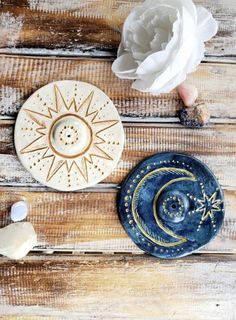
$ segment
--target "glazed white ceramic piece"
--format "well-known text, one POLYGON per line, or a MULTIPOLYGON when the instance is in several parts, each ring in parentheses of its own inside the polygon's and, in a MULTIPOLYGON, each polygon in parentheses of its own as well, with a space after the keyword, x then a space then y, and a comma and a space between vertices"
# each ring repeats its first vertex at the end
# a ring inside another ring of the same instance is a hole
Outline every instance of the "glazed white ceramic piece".
POLYGON ((11 220, 15 222, 21 221, 25 219, 28 213, 28 206, 26 202, 24 201, 17 201, 19 202, 14 203, 11 208, 11 220))
POLYGON ((33 176, 36 180, 49 187, 63 191, 72 191, 95 185, 106 178, 115 168, 121 156, 124 144, 124 130, 119 115, 113 103, 105 93, 93 85, 83 82, 66 80, 48 84, 37 91, 24 103, 18 115, 15 127, 15 145, 18 156, 23 165, 33 176))
POLYGON ((1 254, 11 259, 20 259, 27 255, 30 250, 37 244, 37 236, 34 229, 32 224, 29 222, 17 222, 19 223, 14 223, 7 226, 1 229, 0 230, 0 254, 1 254))

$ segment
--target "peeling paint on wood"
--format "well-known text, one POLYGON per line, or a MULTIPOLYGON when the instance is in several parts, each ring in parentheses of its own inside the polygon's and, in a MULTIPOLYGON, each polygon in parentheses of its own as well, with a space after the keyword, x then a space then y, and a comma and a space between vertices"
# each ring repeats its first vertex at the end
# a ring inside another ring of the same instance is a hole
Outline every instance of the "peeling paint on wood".
MULTIPOLYGON (((118 166, 110 176, 103 181, 106 183, 120 183, 134 166, 144 158, 158 152, 170 151, 191 154, 197 157, 207 164, 213 171, 223 187, 236 188, 236 173, 235 169, 236 157, 236 127, 231 125, 215 125, 203 130, 185 128, 180 125, 174 124, 125 124, 125 130, 126 140, 124 152, 118 166)), ((40 186, 22 166, 16 156, 13 143, 13 126, 11 120, 9 126, 6 120, 0 127, 0 160, 0 185, 11 185, 17 183, 22 186, 26 186, 30 184, 36 186, 40 186)))
MULTIPOLYGON (((86 252, 101 252, 105 253, 122 252, 142 253, 126 234, 119 221, 116 205, 117 190, 111 189, 109 192, 105 190, 90 192, 86 191, 75 193, 37 192, 29 188, 28 191, 21 188, 6 188, 0 188, 1 199, 0 214, 0 227, 4 227, 10 223, 10 218, 9 211, 12 203, 22 200, 26 200, 29 205, 29 214, 27 218, 33 225, 38 236, 38 245, 35 249, 45 251, 51 250, 55 251, 86 252)), ((224 225, 217 238, 199 252, 236 253, 235 243, 236 237, 236 215, 235 211, 236 201, 236 191, 225 190, 226 214, 224 225)))
POLYGON ((48 257, 43 256, 29 257, 20 262, 12 262, 5 259, 0 260, 1 291, 0 304, 0 314, 28 316, 32 315, 61 317, 63 319, 75 319, 86 320, 95 319, 108 320, 112 319, 121 320, 137 319, 142 320, 190 320, 233 320, 236 286, 234 279, 236 263, 234 256, 225 258, 221 256, 209 257, 190 257, 175 261, 161 261, 152 257, 138 256, 127 257, 123 256, 91 256, 84 255, 76 257, 63 256, 59 257, 52 256, 48 257))
POLYGON ((10 12, 2 12, 0 15, 0 31, 1 35, 0 40, 0 47, 5 46, 11 47, 15 47, 18 43, 20 32, 22 28, 23 24, 23 15, 20 15, 16 17, 10 12))
MULTIPOLYGON (((176 91, 158 96, 153 96, 149 94, 144 94, 132 89, 130 81, 118 79, 111 71, 111 62, 104 60, 95 60, 73 59, 29 57, 9 56, 1 56, 0 63, 0 71, 1 75, 0 82, 0 115, 5 116, 15 116, 23 101, 38 88, 52 81, 64 79, 79 80, 92 83, 102 89, 114 102, 121 116, 127 120, 134 121, 148 121, 148 117, 153 122, 163 119, 167 120, 177 115, 182 103, 176 91)), ((236 76, 236 66, 223 64, 212 64, 210 63, 201 65, 196 72, 188 77, 188 81, 198 87, 200 94, 198 102, 204 102, 209 106, 211 113, 213 122, 217 119, 228 122, 228 119, 232 119, 236 122, 236 112, 235 103, 236 97, 234 81, 236 76)))
MULTIPOLYGON (((205 5, 220 23, 218 35, 208 43, 205 61, 213 61, 199 67, 197 72, 189 77, 189 82, 197 85, 200 92, 200 101, 208 104, 212 114, 212 123, 227 123, 223 125, 214 125, 204 130, 192 130, 184 128, 177 124, 154 124, 160 122, 175 122, 181 102, 175 92, 157 97, 146 95, 130 89, 130 82, 117 79, 110 71, 111 61, 14 56, 0 55, 0 186, 0 227, 10 223, 9 212, 12 203, 26 198, 30 206, 30 213, 27 219, 33 223, 39 236, 39 246, 34 249, 48 254, 59 251, 50 256, 32 256, 18 262, 0 258, 0 319, 70 319, 163 320, 234 320, 235 285, 236 193, 236 129, 235 86, 236 66, 232 64, 218 64, 213 62, 235 62, 236 42, 236 3, 231 0, 195 0, 197 4, 205 5), (106 181, 90 190, 72 193, 57 193, 40 185, 24 169, 16 158, 13 142, 13 119, 22 104, 31 93, 48 82, 63 79, 74 79, 90 82, 100 87, 112 98, 123 119, 127 138, 125 151, 117 169, 106 181), (118 219, 115 202, 118 186, 129 170, 143 158, 159 151, 175 151, 191 153, 207 163, 213 170, 225 188, 226 208, 226 218, 219 236, 202 250, 200 254, 176 261, 160 261, 141 253, 125 233, 118 219), (61 251, 83 254, 78 256, 59 255, 61 251), (107 255, 124 252, 122 255, 107 255), (107 254, 91 255, 98 252, 107 254)), ((119 42, 122 24, 130 9, 141 1, 113 0, 66 1, 62 0, 0 0, 0 52, 19 54, 48 55, 114 57, 119 42)))
MULTIPOLYGON (((132 8, 141 3, 141 1, 115 0, 91 0, 87 1, 41 0, 18 1, 4 0, 1 6, 2 14, 10 14, 16 19, 20 18, 23 24, 18 41, 17 46, 24 52, 34 48, 41 49, 45 48, 55 50, 54 54, 60 54, 60 49, 64 49, 68 52, 88 52, 100 55, 98 50, 110 52, 114 57, 120 38, 120 33, 124 20, 132 8)), ((225 58, 235 55, 236 47, 235 43, 236 25, 235 13, 236 7, 234 1, 196 0, 195 3, 207 7, 219 22, 219 31, 216 37, 207 43, 207 47, 206 60, 210 56, 225 58)), ((14 41, 14 35, 12 34, 2 38, 2 43, 0 47, 7 49, 14 41)), ((11 18, 9 15, 9 22, 11 18)))
POLYGON ((12 113, 12 109, 16 108, 24 102, 23 97, 20 91, 16 88, 10 86, 6 86, 2 85, 0 88, 0 108, 1 112, 4 110, 6 110, 8 115, 12 113))

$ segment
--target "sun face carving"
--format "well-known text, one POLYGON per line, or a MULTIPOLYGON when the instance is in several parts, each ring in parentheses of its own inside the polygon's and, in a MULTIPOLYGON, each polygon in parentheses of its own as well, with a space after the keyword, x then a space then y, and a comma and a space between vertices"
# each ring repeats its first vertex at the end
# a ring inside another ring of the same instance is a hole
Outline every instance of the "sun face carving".
POLYGON ((34 176, 37 180, 47 185, 60 190, 75 190, 92 185, 100 181, 108 175, 118 162, 123 148, 124 138, 122 125, 118 114, 113 104, 103 92, 97 88, 86 83, 74 81, 64 81, 62 82, 50 84, 42 88, 32 95, 26 102, 22 108, 17 119, 15 139, 17 152, 22 162, 25 166, 34 176), (21 133, 21 138, 16 134, 21 133), (43 167, 40 165, 44 163, 43 167))

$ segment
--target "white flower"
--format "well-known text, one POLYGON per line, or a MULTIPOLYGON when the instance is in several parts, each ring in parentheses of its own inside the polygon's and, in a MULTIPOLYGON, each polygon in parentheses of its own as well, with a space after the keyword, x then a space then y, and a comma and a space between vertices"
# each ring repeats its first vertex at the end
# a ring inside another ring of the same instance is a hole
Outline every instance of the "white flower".
POLYGON ((205 48, 204 43, 216 34, 218 27, 217 23, 209 12, 204 7, 196 7, 191 0, 147 0, 141 5, 134 8, 127 18, 124 24, 122 38, 118 51, 118 57, 114 62, 112 66, 113 71, 120 79, 135 79, 131 87, 143 92, 149 92, 153 94, 167 93, 179 85, 186 79, 186 75, 194 71, 204 57, 205 48))

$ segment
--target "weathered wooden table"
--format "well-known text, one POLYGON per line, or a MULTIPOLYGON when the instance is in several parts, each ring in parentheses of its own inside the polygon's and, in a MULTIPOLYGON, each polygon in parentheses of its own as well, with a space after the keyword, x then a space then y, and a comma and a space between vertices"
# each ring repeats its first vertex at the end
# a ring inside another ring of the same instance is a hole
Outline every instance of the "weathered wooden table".
POLYGON ((0 7, 0 219, 2 227, 9 223, 9 209, 12 203, 26 198, 30 205, 30 214, 28 220, 32 222, 38 234, 39 242, 37 248, 24 260, 16 262, 0 258, 0 315, 13 319, 93 319, 202 320, 236 320, 235 304, 236 300, 236 128, 236 68, 234 64, 236 55, 236 3, 231 0, 201 0, 195 1, 210 9, 220 24, 218 35, 208 43, 206 57, 196 73, 188 79, 200 89, 200 101, 205 101, 211 109, 212 122, 209 128, 202 130, 193 130, 182 127, 178 122, 177 112, 181 104, 176 92, 155 97, 130 90, 130 81, 120 81, 111 72, 111 63, 120 39, 120 30, 127 13, 139 1, 115 0, 1 0, 0 7), (24 101, 35 90, 51 81, 63 79, 74 79, 94 83, 109 95, 117 107, 124 123, 126 138, 126 144, 122 159, 114 173, 101 184, 89 190, 71 193, 61 193, 50 190, 37 183, 23 168, 17 159, 13 143, 13 131, 16 114, 24 101), (227 208, 224 226, 218 237, 199 253, 177 261, 161 261, 144 254, 128 238, 118 220, 115 201, 119 184, 133 166, 145 157, 161 151, 171 151, 186 152, 200 158, 212 168, 224 189, 227 208))

